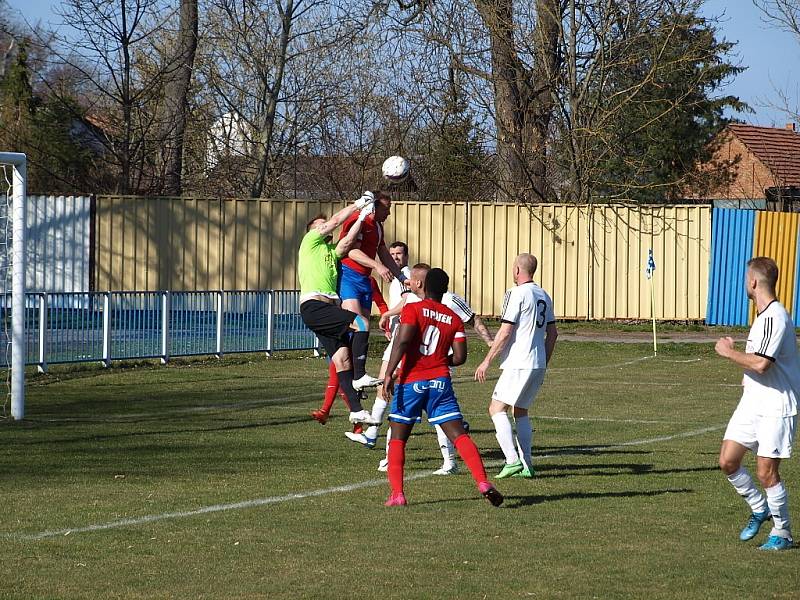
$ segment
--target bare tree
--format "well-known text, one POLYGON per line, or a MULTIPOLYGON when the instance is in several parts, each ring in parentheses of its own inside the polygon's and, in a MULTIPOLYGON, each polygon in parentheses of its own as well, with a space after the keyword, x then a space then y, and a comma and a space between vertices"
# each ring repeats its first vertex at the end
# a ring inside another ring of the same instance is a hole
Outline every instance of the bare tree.
POLYGON ((203 76, 213 94, 218 116, 229 114, 244 125, 242 131, 246 137, 245 176, 249 181, 249 195, 253 197, 268 195, 274 191, 284 165, 297 146, 304 143, 303 136, 337 96, 343 95, 348 82, 342 75, 345 53, 349 52, 359 24, 351 18, 352 3, 326 0, 209 0, 206 28, 208 43, 203 69, 203 76))
POLYGON ((156 144, 156 106, 160 98, 167 65, 160 64, 153 51, 159 36, 175 12, 163 0, 67 0, 57 9, 63 20, 63 32, 49 44, 56 60, 80 74, 89 93, 84 100, 89 117, 99 129, 105 132, 107 156, 120 171, 115 191, 123 194, 151 190, 153 175, 153 148, 156 144))
MULTIPOLYGON (((762 13, 762 17, 764 21, 778 28, 791 34, 795 39, 800 47, 800 0, 753 0, 754 4, 762 13)), ((776 88, 774 91, 777 97, 777 101, 770 103, 780 110, 796 122, 800 120, 800 85, 793 90, 776 88)))
POLYGON ((164 142, 160 150, 163 173, 162 193, 174 196, 182 195, 182 183, 184 139, 187 123, 190 87, 198 41, 198 0, 180 0, 180 11, 178 37, 174 55, 165 71, 164 100, 163 117, 161 121, 161 133, 158 137, 164 142))

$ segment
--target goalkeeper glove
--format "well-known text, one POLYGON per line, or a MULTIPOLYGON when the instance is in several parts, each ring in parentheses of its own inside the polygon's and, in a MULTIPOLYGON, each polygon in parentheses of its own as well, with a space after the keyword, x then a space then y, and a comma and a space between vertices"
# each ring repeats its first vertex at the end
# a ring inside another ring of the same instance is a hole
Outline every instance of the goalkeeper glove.
POLYGON ((373 204, 375 200, 373 193, 369 191, 365 191, 360 198, 355 201, 355 205, 356 209, 362 209, 367 206, 373 204))
POLYGON ((375 210, 374 208, 374 204, 371 203, 366 205, 360 210, 359 215, 357 219, 359 222, 363 222, 368 216, 374 214, 375 210))

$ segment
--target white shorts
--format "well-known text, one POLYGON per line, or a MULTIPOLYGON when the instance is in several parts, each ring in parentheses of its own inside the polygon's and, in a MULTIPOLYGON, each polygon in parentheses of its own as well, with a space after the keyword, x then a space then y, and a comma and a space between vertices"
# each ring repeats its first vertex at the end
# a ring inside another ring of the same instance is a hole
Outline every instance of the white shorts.
POLYGON ((530 407, 542 384, 545 376, 545 369, 504 369, 501 373, 492 395, 492 399, 517 408, 526 409, 530 407))
POLYGON ((722 439, 736 442, 746 447, 760 456, 770 458, 790 458, 792 450, 792 445, 796 427, 797 416, 778 417, 756 415, 749 411, 737 408, 731 417, 725 433, 722 439))
POLYGON ((393 346, 393 344, 395 337, 393 334, 383 354, 382 358, 382 362, 387 363, 388 363, 391 353, 393 346))

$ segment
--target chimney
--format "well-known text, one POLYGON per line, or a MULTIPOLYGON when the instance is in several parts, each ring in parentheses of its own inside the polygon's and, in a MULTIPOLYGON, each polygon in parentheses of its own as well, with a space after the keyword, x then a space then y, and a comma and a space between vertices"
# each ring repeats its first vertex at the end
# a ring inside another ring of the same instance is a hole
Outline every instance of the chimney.
POLYGON ((785 129, 792 131, 796 131, 797 124, 793 122, 792 122, 785 124, 785 129))

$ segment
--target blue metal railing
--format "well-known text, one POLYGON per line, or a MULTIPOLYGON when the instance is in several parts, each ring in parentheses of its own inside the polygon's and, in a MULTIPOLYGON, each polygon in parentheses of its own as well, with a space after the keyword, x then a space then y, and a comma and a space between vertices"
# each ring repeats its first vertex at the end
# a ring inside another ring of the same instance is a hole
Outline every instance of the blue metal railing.
MULTIPOLYGON (((318 347, 316 337, 304 326, 299 313, 299 291, 239 291, 36 293, 26 294, 26 363, 46 370, 48 364, 101 361, 108 365, 113 360, 148 358, 161 358, 165 363, 170 357, 230 353, 314 349, 318 347)), ((3 305, 3 319, 7 316, 3 305)))

